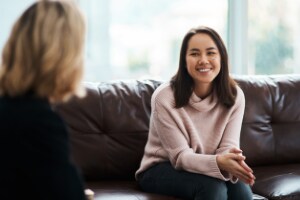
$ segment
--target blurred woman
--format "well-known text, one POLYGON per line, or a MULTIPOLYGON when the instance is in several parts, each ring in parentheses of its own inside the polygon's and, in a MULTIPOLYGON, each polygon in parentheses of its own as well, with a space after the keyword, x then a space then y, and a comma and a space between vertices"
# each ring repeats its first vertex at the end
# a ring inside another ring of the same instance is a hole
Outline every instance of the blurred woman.
POLYGON ((1 189, 0 199, 22 199, 81 200, 85 199, 82 179, 76 168, 70 159, 69 140, 66 126, 61 118, 51 109, 51 104, 68 100, 73 95, 83 96, 84 92, 80 85, 83 73, 83 53, 85 33, 85 22, 83 16, 75 4, 70 1, 49 1, 43 0, 35 3, 26 10, 15 23, 3 51, 0 72, 0 128, 1 142, 0 146, 1 158, 1 181, 3 185, 1 189))

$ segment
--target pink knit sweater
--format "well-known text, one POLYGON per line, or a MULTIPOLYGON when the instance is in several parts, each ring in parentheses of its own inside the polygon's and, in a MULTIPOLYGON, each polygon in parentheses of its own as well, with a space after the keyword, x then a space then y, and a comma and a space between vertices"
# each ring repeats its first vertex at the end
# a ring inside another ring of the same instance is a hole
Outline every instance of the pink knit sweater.
POLYGON ((216 161, 216 155, 228 152, 232 147, 239 147, 240 132, 245 105, 245 100, 243 91, 237 86, 237 95, 235 104, 230 109, 226 108, 218 102, 216 94, 212 94, 204 99, 201 99, 193 93, 191 97, 188 105, 178 109, 174 108, 175 104, 174 95, 169 83, 165 83, 157 88, 152 97, 151 101, 152 111, 150 121, 150 127, 148 139, 140 166, 136 173, 136 178, 139 173, 160 162, 170 161, 175 169, 202 174, 228 181, 236 182, 238 180, 230 174, 220 171, 216 161))

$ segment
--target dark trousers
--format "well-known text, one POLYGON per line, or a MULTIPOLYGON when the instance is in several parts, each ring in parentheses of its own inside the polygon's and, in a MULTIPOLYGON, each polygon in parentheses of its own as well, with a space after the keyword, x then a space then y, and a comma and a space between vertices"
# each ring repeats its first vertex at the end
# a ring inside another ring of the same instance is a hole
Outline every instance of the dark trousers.
POLYGON ((234 184, 229 181, 223 181, 219 179, 204 175, 183 171, 175 170, 169 162, 164 162, 156 165, 150 168, 143 173, 138 176, 138 182, 142 190, 146 192, 178 197, 183 199, 192 200, 252 200, 252 192, 250 187, 242 182, 238 182, 234 184))

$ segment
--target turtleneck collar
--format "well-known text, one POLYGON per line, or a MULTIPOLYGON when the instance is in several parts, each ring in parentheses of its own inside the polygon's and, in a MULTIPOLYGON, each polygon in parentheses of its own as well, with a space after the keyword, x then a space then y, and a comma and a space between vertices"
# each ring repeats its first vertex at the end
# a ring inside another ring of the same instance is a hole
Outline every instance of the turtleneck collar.
POLYGON ((216 94, 215 89, 210 95, 203 99, 199 97, 193 92, 191 96, 189 101, 189 105, 198 110, 203 112, 211 110, 217 103, 217 99, 218 99, 216 94))

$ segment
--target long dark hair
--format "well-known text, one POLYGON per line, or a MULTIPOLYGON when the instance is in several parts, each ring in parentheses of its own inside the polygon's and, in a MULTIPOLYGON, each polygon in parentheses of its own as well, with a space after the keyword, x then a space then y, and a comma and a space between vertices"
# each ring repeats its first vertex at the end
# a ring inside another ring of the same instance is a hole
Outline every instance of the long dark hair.
POLYGON ((208 27, 200 26, 192 29, 187 33, 183 39, 181 47, 179 65, 177 73, 171 78, 171 86, 173 90, 174 94, 175 102, 175 107, 180 108, 188 104, 189 100, 194 88, 194 83, 192 78, 187 71, 186 56, 189 41, 192 36, 196 34, 203 33, 208 35, 212 38, 218 49, 220 53, 221 59, 221 68, 219 73, 213 82, 213 86, 216 91, 217 96, 219 101, 226 107, 230 108, 235 102, 236 94, 236 82, 230 77, 229 72, 228 56, 226 48, 222 39, 218 33, 214 30, 208 27))

